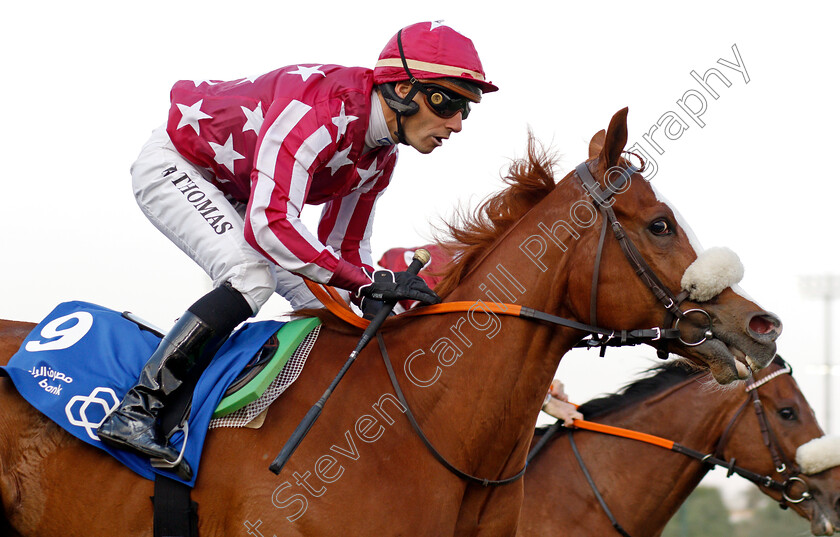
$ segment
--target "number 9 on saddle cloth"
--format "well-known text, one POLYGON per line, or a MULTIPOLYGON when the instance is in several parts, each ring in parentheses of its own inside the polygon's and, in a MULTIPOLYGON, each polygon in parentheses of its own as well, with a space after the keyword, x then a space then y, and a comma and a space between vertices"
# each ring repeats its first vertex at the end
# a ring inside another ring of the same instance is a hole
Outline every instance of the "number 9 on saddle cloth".
POLYGON ((172 438, 173 445, 184 452, 184 457, 195 471, 191 480, 186 481, 166 470, 152 467, 148 459, 128 451, 113 449, 103 444, 96 435, 97 427, 133 385, 148 358, 160 342, 160 337, 126 318, 119 312, 90 303, 75 301, 60 304, 32 330, 19 350, 0 371, 10 377, 19 393, 32 405, 78 439, 106 451, 141 476, 151 480, 158 473, 192 486, 197 474, 204 438, 213 415, 228 387, 271 337, 275 335, 284 323, 277 321, 265 321, 246 324, 226 341, 196 385, 189 420, 189 441, 183 446, 183 436, 178 433, 172 438))

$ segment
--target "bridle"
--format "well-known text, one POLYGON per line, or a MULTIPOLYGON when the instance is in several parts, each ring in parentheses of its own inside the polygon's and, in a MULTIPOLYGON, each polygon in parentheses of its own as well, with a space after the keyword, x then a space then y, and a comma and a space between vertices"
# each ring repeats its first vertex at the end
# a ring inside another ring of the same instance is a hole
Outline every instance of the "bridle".
MULTIPOLYGON (((624 168, 616 166, 609 169, 605 175, 606 193, 591 174, 588 165, 584 162, 576 166, 576 172, 587 192, 602 215, 602 226, 594 266, 590 300, 590 322, 597 326, 597 294, 601 259, 607 227, 611 229, 625 256, 641 280, 651 291, 665 309, 664 328, 660 329, 662 335, 657 346, 657 355, 664 360, 668 357, 667 340, 676 338, 685 346, 696 346, 713 337, 711 316, 704 309, 696 308, 683 312, 679 307, 689 294, 686 290, 674 295, 649 265, 626 233, 618 220, 612 207, 614 195, 622 191, 630 181, 632 175, 641 170, 631 164, 624 168), (691 313, 702 313, 707 317, 708 325, 700 341, 690 342, 683 340, 679 331, 679 322, 691 313), (616 174, 618 179, 614 182, 609 179, 616 174)), ((602 356, 608 343, 604 341, 590 343, 588 346, 601 346, 602 356)))
MULTIPOLYGON (((632 439, 674 451, 698 460, 711 469, 718 467, 727 468, 726 478, 736 474, 759 486, 775 490, 781 493, 780 507, 784 509, 807 500, 813 499, 807 483, 800 477, 801 471, 795 463, 789 460, 778 446, 778 440, 769 425, 758 391, 759 387, 784 374, 792 375, 792 370, 789 364, 777 355, 777 359, 783 362, 783 368, 772 373, 756 381, 751 371, 745 389, 748 395, 747 400, 741 405, 725 428, 713 453, 705 454, 665 439, 630 430, 575 419, 575 428, 632 439), (734 457, 728 461, 722 459, 725 447, 732 435, 736 424, 750 402, 753 403, 763 440, 773 459, 775 471, 782 476, 783 481, 776 480, 770 475, 762 475, 738 466, 734 457), (796 498, 791 497, 790 493, 793 486, 797 484, 805 485, 805 490, 796 498)), ((581 456, 574 439, 574 429, 568 429, 568 436, 574 455, 593 493, 616 531, 624 537, 630 537, 626 530, 619 524, 598 490, 581 456)), ((562 426, 562 421, 559 420, 550 426, 528 455, 528 464, 532 461, 562 426)), ((691 379, 685 383, 695 381, 691 379)))
MULTIPOLYGON (((807 489, 807 484, 800 476, 802 471, 797 464, 789 459, 779 447, 778 439, 770 426, 758 391, 759 387, 780 376, 786 374, 792 375, 792 369, 787 362, 778 357, 784 364, 782 369, 770 374, 759 380, 755 379, 751 370, 747 380, 747 385, 745 389, 748 395, 747 400, 740 407, 724 430, 715 450, 715 457, 723 457, 725 448, 731 438, 733 429, 746 408, 751 401, 756 415, 764 444, 769 451, 774 464, 775 472, 782 477, 784 481, 776 481, 766 475, 761 481, 752 481, 759 485, 779 491, 783 495, 779 505, 783 508, 787 508, 787 504, 798 504, 813 497, 807 489), (806 489, 798 498, 793 498, 789 495, 790 489, 797 483, 804 485, 806 489)), ((734 466, 734 457, 731 462, 734 466)))

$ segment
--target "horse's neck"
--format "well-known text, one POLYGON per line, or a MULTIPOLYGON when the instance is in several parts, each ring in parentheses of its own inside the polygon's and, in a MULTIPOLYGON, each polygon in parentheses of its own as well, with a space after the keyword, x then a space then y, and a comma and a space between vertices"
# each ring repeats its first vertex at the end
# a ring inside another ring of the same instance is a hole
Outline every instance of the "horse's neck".
MULTIPOLYGON (((445 336, 462 351, 456 366, 447 368, 440 379, 450 389, 426 391, 426 409, 458 431, 460 446, 467 448, 469 460, 486 462, 509 456, 510 466, 522 466, 540 406, 560 360, 580 336, 576 332, 524 319, 482 312, 482 304, 477 302, 473 314, 448 316, 426 332, 430 348, 445 336), (470 408, 468 419, 458 423, 451 423, 452 408, 470 408)), ((566 317, 573 317, 565 305, 569 270, 581 262, 592 262, 591 255, 585 260, 578 259, 579 244, 569 244, 565 251, 553 245, 541 260, 549 269, 543 270, 521 251, 520 246, 531 231, 540 230, 537 220, 523 221, 476 265, 446 300, 512 303, 566 317)), ((553 221, 550 212, 542 215, 549 224, 553 221)), ((430 421, 436 421, 435 416, 429 415, 430 421)), ((509 467, 501 473, 509 474, 509 467)))
MULTIPOLYGON (((657 435, 703 453, 713 453, 725 430, 743 401, 743 391, 734 387, 715 390, 706 384, 710 382, 707 377, 705 383, 697 379, 673 388, 673 393, 659 396, 605 418, 604 423, 657 435)), ((666 454, 663 448, 635 443, 625 454, 632 462, 623 457, 615 461, 632 464, 634 471, 624 473, 621 489, 612 488, 604 492, 604 498, 619 520, 644 522, 645 534, 657 536, 708 471, 693 458, 678 454, 666 454)), ((616 439, 599 435, 586 449, 588 458, 596 451, 614 454, 616 439)), ((631 526, 624 528, 636 536, 631 526)))

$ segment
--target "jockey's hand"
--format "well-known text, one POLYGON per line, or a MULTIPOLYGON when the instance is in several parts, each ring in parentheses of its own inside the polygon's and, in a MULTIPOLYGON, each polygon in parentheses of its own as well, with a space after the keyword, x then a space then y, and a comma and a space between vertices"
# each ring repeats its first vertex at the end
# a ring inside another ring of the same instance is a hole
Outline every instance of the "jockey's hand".
POLYGON ((374 271, 372 283, 362 286, 356 293, 356 297, 362 299, 363 303, 367 299, 372 299, 378 301, 397 301, 405 299, 414 300, 427 304, 435 304, 441 302, 440 297, 429 288, 423 279, 418 276, 405 271, 396 273, 386 270, 374 271))
POLYGON ((584 416, 577 410, 576 406, 568 402, 568 397, 565 392, 562 382, 558 379, 554 379, 551 384, 550 388, 543 405, 542 410, 550 415, 563 421, 564 427, 574 427, 573 423, 575 419, 584 419, 584 416))
POLYGON ((565 392, 564 385, 559 379, 554 379, 551 383, 549 390, 549 393, 554 397, 563 401, 568 402, 569 400, 568 396, 565 392))
POLYGON ((385 304, 385 302, 381 300, 377 300, 363 296, 359 304, 359 308, 361 309, 364 319, 371 320, 374 318, 379 311, 385 304))

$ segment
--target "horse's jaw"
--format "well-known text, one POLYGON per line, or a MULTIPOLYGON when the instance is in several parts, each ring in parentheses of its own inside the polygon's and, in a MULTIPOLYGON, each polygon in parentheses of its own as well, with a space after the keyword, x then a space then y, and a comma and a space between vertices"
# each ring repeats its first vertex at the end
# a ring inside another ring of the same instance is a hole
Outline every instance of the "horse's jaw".
POLYGON ((695 361, 700 361, 708 367, 714 378, 720 384, 728 384, 736 380, 744 379, 749 375, 749 370, 743 362, 737 359, 732 351, 724 342, 718 339, 711 339, 686 352, 679 352, 684 356, 695 361))

